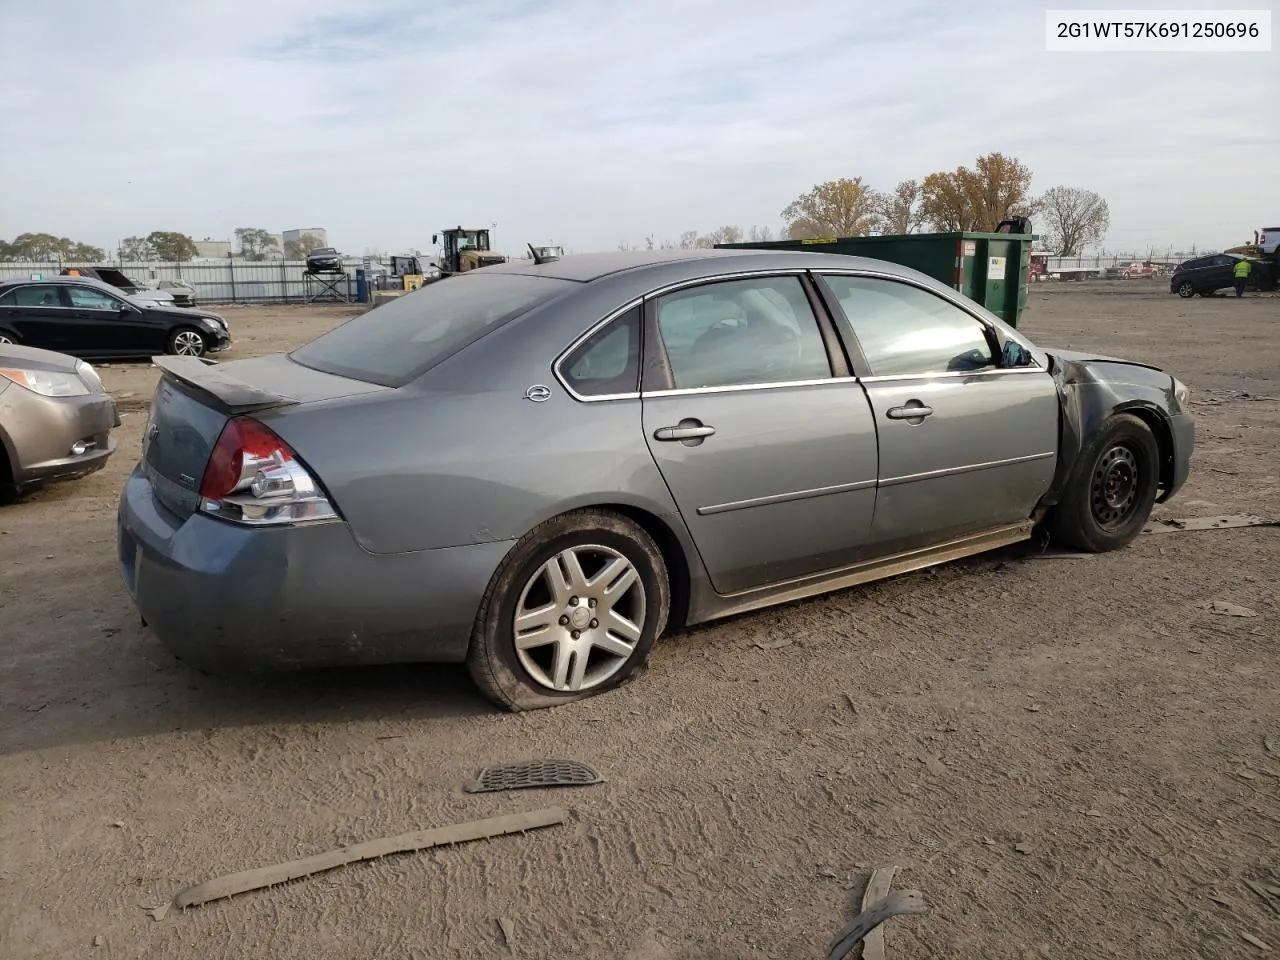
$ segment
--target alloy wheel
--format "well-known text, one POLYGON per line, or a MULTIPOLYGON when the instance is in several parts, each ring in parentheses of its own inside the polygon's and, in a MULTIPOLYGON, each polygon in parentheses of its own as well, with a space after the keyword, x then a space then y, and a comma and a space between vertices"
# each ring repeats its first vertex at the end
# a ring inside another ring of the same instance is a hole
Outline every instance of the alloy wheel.
POLYGON ((0 333, 0 344, 11 344, 15 341, 13 341, 3 333, 0 333))
POLYGON ((201 356, 204 352, 204 341, 200 334, 194 331, 184 330, 176 334, 174 338, 174 350, 177 355, 188 356, 201 356))
POLYGON ((524 586, 516 605, 513 623, 514 646, 520 665, 538 685, 560 692, 583 692, 606 683, 628 662, 640 640, 647 610, 644 583, 634 564, 616 549, 600 545, 577 545, 561 551, 541 565, 524 586))
POLYGON ((1090 504, 1095 519, 1103 528, 1114 528, 1122 525, 1130 519, 1137 504, 1141 478, 1137 456, 1128 445, 1118 444, 1108 449, 1099 460, 1095 468, 1090 493, 1090 504))

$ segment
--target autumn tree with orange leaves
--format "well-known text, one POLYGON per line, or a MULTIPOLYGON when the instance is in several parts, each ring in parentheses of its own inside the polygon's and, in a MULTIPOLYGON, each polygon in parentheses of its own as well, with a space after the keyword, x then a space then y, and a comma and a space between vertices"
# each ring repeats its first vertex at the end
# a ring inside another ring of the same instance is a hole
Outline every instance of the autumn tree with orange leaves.
POLYGON ((1031 170, 1020 161, 997 151, 977 158, 973 168, 961 166, 954 171, 933 173, 926 177, 921 184, 921 216, 937 231, 994 232, 1002 221, 1012 216, 1031 216, 1039 207, 1039 201, 1030 195, 1031 170))

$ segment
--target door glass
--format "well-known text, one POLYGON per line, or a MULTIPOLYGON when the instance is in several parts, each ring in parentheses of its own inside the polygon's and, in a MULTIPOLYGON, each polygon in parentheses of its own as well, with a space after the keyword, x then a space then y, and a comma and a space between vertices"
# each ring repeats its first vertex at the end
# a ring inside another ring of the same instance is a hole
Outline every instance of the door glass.
POLYGON ((798 276, 783 276, 719 282, 688 289, 659 298, 656 305, 659 328, 676 389, 783 382, 827 378, 831 376, 831 368, 819 327, 798 276))
POLYGON ((62 307, 57 288, 50 286, 27 286, 19 288, 13 292, 13 304, 22 307, 62 307))
POLYGON ((73 307, 79 309, 90 309, 116 312, 119 308, 120 301, 100 291, 86 287, 69 287, 68 292, 73 307))
POLYGON ((595 333, 567 357, 560 370, 570 387, 581 396, 597 396, 632 393, 638 390, 639 368, 639 336, 641 311, 637 306, 595 333))
POLYGON ((825 276, 826 280, 838 299, 858 339, 873 375, 888 376, 983 370, 997 365, 982 324, 964 311, 931 292, 909 284, 867 277, 825 276))

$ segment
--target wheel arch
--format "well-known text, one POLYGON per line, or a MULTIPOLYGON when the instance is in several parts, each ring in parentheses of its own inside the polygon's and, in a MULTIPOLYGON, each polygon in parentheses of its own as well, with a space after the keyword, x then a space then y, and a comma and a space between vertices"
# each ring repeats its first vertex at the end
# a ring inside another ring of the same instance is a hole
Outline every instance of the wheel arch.
POLYGON ((1138 418, 1151 430, 1156 440, 1160 459, 1159 485, 1160 493, 1155 502, 1163 502, 1167 491, 1172 484, 1174 473, 1174 443, 1172 429, 1165 413, 1153 405, 1143 401, 1131 401, 1117 406, 1106 419, 1121 414, 1129 414, 1138 418))
POLYGON ((668 523, 654 513, 637 506, 618 503, 601 503, 598 508, 615 512, 636 523, 653 539, 659 550, 667 567, 670 596, 670 607, 667 621, 668 629, 681 629, 686 625, 689 613, 692 588, 691 569, 685 546, 678 535, 668 523))
POLYGON ((1060 396, 1059 453, 1054 479, 1032 514, 1035 519, 1041 519, 1048 510, 1059 502, 1089 440, 1104 424, 1117 415, 1128 414, 1137 417, 1151 430, 1156 440, 1160 461, 1157 502, 1164 502, 1174 478, 1174 441, 1168 415, 1157 402, 1160 393, 1152 386, 1129 384, 1128 390, 1138 394, 1122 398, 1116 391, 1116 385, 1095 378, 1084 363, 1069 361, 1056 366, 1054 373, 1060 396))

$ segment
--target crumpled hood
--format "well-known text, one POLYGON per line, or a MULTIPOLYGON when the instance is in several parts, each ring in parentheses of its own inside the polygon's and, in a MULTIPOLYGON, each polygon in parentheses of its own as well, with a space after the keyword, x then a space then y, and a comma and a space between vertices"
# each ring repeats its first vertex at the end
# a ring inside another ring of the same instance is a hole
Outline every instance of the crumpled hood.
POLYGON ((1054 348, 1042 348, 1048 354, 1065 363, 1110 363, 1141 367, 1152 370, 1163 372, 1162 368, 1153 364, 1127 359, 1113 357, 1100 353, 1065 350, 1054 348))

